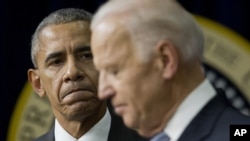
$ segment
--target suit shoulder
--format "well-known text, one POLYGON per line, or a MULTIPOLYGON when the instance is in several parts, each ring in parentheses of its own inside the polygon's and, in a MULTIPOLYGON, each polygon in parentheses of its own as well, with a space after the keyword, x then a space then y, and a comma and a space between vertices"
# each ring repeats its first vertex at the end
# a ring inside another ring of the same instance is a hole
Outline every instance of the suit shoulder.
POLYGON ((45 134, 40 136, 39 137, 34 139, 33 141, 47 141, 45 140, 47 135, 45 134))
POLYGON ((116 115, 113 115, 111 121, 111 126, 109 134, 109 138, 108 141, 118 141, 116 140, 123 141, 146 141, 148 140, 142 137, 135 131, 126 127, 123 122, 121 118, 116 115))
POLYGON ((54 141, 55 140, 54 137, 54 132, 52 131, 54 131, 52 128, 51 130, 44 134, 33 140, 34 141, 54 141))

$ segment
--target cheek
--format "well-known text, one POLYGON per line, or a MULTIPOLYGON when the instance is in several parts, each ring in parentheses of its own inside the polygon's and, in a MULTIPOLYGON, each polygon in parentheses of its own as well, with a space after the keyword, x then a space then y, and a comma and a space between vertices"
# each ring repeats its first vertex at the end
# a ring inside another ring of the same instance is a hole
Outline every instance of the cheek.
POLYGON ((46 93, 51 100, 54 99, 55 102, 55 98, 56 99, 60 100, 58 98, 60 91, 60 90, 62 83, 62 76, 60 72, 58 73, 49 73, 45 71, 41 78, 41 82, 43 87, 44 88, 46 93))
POLYGON ((131 100, 131 101, 137 98, 141 97, 142 93, 142 89, 143 83, 142 83, 144 78, 137 69, 137 71, 135 70, 134 72, 132 69, 125 72, 125 71, 116 79, 117 81, 113 84, 117 85, 119 90, 121 91, 117 93, 121 93, 120 92, 125 95, 124 97, 125 97, 131 100))
POLYGON ((116 83, 117 85, 118 83, 118 87, 117 91, 118 95, 120 92, 122 99, 126 100, 126 102, 133 105, 138 102, 138 99, 140 99, 142 95, 141 91, 140 90, 140 85, 136 85, 139 83, 135 78, 136 77, 127 77, 127 78, 120 82, 116 83))
POLYGON ((93 71, 93 76, 92 74, 93 82, 98 88, 99 73, 97 71, 93 71))
POLYGON ((44 89, 47 96, 50 102, 50 103, 52 106, 52 107, 56 108, 54 107, 58 107, 59 104, 60 106, 59 92, 59 88, 58 83, 53 83, 52 81, 49 81, 45 82, 43 86, 44 86, 44 89))
POLYGON ((131 77, 126 77, 126 78, 121 86, 124 91, 124 92, 122 93, 127 94, 123 97, 129 100, 131 103, 136 109, 133 110, 139 110, 148 109, 144 107, 150 107, 151 103, 151 100, 153 100, 155 96, 155 93, 157 93, 157 87, 158 83, 157 81, 153 81, 153 77, 151 77, 149 76, 151 75, 140 72, 136 73, 134 70, 134 73, 131 75, 127 75, 131 77))
POLYGON ((64 72, 62 71, 52 72, 54 71, 44 71, 44 79, 42 79, 46 81, 46 83, 47 83, 52 86, 53 86, 53 87, 62 83, 63 79, 64 72))
POLYGON ((98 86, 99 74, 97 70, 93 69, 89 69, 85 71, 86 74, 88 78, 95 87, 98 88, 98 86))

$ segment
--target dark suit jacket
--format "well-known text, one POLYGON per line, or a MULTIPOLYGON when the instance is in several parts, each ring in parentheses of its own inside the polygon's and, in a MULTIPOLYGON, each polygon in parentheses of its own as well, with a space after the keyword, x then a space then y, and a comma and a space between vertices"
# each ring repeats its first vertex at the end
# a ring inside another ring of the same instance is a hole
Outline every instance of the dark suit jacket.
POLYGON ((221 90, 217 90, 217 94, 199 113, 192 121, 185 130, 179 139, 179 141, 229 141, 230 139, 230 125, 235 124, 250 124, 250 117, 245 116, 233 107, 226 97, 223 91, 221 90))
MULTIPOLYGON (((147 141, 147 140, 141 137, 133 130, 131 130, 125 127, 125 125, 123 123, 121 118, 114 114, 113 110, 109 105, 109 108, 111 116, 111 126, 110 131, 108 137, 108 141, 147 141)), ((38 138, 33 141, 55 141, 54 132, 54 125, 51 130, 45 134, 38 138)))

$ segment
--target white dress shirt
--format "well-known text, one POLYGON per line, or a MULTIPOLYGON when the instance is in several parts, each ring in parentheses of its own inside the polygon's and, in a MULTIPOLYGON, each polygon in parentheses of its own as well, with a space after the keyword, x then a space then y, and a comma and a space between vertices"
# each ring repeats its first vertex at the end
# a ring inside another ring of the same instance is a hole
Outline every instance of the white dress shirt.
POLYGON ((109 112, 108 109, 107 109, 105 114, 101 120, 97 123, 87 132, 81 137, 78 139, 77 139, 73 137, 65 130, 62 127, 56 119, 55 121, 55 131, 54 129, 55 137, 55 141, 107 141, 111 124, 111 117, 109 112))
POLYGON ((208 80, 204 80, 191 94, 186 97, 179 107, 176 112, 165 127, 164 132, 170 137, 170 141, 177 141, 185 129, 191 121, 210 100, 216 95, 216 91, 208 80))

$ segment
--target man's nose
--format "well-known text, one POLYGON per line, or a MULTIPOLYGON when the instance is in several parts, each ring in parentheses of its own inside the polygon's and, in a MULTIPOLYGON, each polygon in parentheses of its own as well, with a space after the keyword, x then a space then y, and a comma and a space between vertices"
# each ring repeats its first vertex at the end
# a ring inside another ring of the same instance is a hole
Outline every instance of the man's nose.
POLYGON ((63 79, 65 80, 63 81, 76 81, 82 79, 84 79, 85 75, 83 68, 81 68, 80 64, 75 61, 69 61, 66 66, 66 71, 63 79))
POLYGON ((107 74, 108 73, 106 73, 102 71, 100 71, 99 78, 98 91, 98 95, 99 99, 103 100, 106 99, 110 98, 115 95, 115 90, 112 84, 112 80, 110 78, 107 74))

